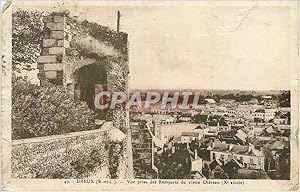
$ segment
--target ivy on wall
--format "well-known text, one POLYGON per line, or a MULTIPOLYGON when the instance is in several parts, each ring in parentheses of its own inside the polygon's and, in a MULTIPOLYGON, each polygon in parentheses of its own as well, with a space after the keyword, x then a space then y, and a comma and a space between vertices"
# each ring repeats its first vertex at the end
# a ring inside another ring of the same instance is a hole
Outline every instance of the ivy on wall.
POLYGON ((42 35, 44 25, 42 21, 42 17, 44 13, 39 11, 33 11, 17 10, 12 13, 12 67, 13 73, 19 73, 23 70, 31 71, 35 69, 32 67, 40 53, 40 43, 42 35))
POLYGON ((69 94, 67 88, 60 86, 55 86, 49 83, 44 86, 40 86, 32 84, 28 81, 23 79, 14 79, 12 89, 12 139, 20 139, 45 136, 56 135, 85 130, 91 130, 96 128, 94 121, 94 112, 88 108, 86 103, 81 101, 72 99, 69 94))

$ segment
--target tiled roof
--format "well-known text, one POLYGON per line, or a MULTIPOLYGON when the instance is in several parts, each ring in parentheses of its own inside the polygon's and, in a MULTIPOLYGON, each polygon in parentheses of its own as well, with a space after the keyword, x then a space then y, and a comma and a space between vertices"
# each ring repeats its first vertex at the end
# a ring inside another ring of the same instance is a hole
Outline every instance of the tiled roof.
POLYGON ((245 141, 247 140, 245 139, 249 136, 247 134, 240 129, 241 130, 238 130, 235 136, 239 138, 240 140, 245 141))
POLYGON ((200 133, 192 132, 182 132, 181 136, 186 136, 197 137, 199 134, 200 133))
POLYGON ((238 162, 234 160, 231 160, 224 165, 222 167, 225 172, 228 173, 232 172, 234 169, 235 168, 237 169, 242 168, 242 165, 238 163, 238 162))
POLYGON ((253 148, 254 149, 249 150, 249 146, 237 145, 232 144, 232 147, 230 151, 229 148, 230 144, 223 143, 217 142, 216 141, 212 150, 213 151, 229 153, 244 155, 251 156, 263 156, 263 154, 262 152, 258 150, 253 148))
POLYGON ((282 149, 285 147, 289 147, 289 142, 285 141, 274 141, 274 142, 270 144, 269 149, 273 150, 282 149))
POLYGON ((217 166, 221 166, 224 164, 219 160, 216 159, 212 161, 209 165, 210 170, 214 170, 217 166))
POLYGON ((213 99, 205 99, 205 101, 207 101, 209 103, 215 103, 217 102, 213 99))
POLYGON ((265 113, 265 109, 259 109, 255 110, 255 112, 264 113, 265 113))

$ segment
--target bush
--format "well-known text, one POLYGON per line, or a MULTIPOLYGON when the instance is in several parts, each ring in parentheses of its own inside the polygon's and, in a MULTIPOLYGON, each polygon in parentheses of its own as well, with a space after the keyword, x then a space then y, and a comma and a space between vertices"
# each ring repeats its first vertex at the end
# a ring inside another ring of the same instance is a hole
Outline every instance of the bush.
POLYGON ((94 118, 94 112, 87 107, 86 103, 78 100, 74 100, 70 97, 66 88, 62 86, 54 86, 49 83, 44 86, 40 86, 32 84, 27 79, 13 79, 12 98, 12 139, 19 139, 62 134, 78 131, 95 129, 94 118))

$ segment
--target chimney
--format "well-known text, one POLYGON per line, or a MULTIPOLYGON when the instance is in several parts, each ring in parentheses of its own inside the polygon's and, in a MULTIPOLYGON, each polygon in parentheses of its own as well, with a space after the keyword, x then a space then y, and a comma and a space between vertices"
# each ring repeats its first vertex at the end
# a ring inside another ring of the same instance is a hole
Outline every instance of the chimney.
POLYGON ((254 145, 250 144, 249 143, 248 153, 249 153, 254 149, 254 145))
POLYGON ((175 153, 175 146, 173 146, 172 149, 172 154, 175 153))
POLYGON ((248 152, 249 154, 252 150, 250 146, 249 145, 248 152))
POLYGON ((231 151, 233 147, 233 144, 230 143, 229 146, 229 151, 231 151))
POLYGON ((194 150, 194 154, 195 158, 194 156, 195 160, 199 158, 198 157, 197 149, 194 150))

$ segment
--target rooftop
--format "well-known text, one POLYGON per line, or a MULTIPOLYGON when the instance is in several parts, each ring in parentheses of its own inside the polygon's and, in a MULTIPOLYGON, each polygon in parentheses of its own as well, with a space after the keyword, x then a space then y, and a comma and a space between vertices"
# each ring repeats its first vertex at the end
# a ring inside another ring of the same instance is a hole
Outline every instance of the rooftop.
POLYGON ((182 132, 181 136, 185 136, 196 137, 200 134, 199 133, 193 132, 182 132))
POLYGON ((214 143, 214 147, 210 150, 213 151, 237 154, 251 156, 264 156, 262 152, 254 148, 252 148, 249 146, 241 145, 230 144, 222 143, 217 141, 217 142, 214 143), (231 147, 229 146, 231 145, 231 147))

